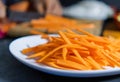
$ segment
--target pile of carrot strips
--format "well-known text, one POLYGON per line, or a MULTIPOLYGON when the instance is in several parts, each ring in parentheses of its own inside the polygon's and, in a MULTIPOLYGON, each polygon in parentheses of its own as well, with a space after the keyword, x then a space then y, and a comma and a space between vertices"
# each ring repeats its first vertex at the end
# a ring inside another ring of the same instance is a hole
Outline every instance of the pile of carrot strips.
POLYGON ((79 23, 79 21, 75 19, 65 17, 53 15, 51 14, 46 14, 46 16, 44 18, 36 19, 31 20, 30 23, 32 27, 42 31, 42 32, 49 33, 56 33, 60 30, 64 30, 66 28, 72 29, 79 28, 83 29, 86 28, 90 29, 95 28, 95 24, 91 23, 79 23))
POLYGON ((41 38, 49 40, 46 43, 37 45, 37 46, 27 48, 22 50, 21 52, 26 55, 28 59, 33 59, 37 62, 35 63, 41 63, 55 68, 67 70, 104 70, 106 66, 109 66, 113 68, 116 67, 120 67, 120 40, 112 38, 104 37, 100 36, 96 36, 83 30, 79 29, 75 30, 78 32, 73 31, 69 29, 64 30, 66 31, 59 31, 58 34, 60 36, 56 36, 42 35, 41 38))

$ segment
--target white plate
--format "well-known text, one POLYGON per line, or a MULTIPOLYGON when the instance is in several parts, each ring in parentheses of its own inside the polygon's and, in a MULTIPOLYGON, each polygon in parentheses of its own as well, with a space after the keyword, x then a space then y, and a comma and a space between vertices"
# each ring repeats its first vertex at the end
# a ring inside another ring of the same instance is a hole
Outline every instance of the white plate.
POLYGON ((58 69, 51 67, 41 64, 34 63, 36 62, 32 59, 25 59, 28 57, 24 55, 21 53, 21 49, 22 50, 25 48, 27 48, 27 46, 31 46, 29 47, 35 46, 39 44, 42 44, 48 41, 45 41, 47 40, 41 39, 39 35, 31 35, 33 36, 28 36, 22 37, 17 39, 10 43, 12 44, 9 45, 9 49, 13 56, 21 62, 28 66, 38 70, 41 71, 51 74, 63 76, 74 77, 95 77, 106 76, 120 74, 120 68, 109 68, 105 70, 92 70, 78 71, 64 70, 58 69))

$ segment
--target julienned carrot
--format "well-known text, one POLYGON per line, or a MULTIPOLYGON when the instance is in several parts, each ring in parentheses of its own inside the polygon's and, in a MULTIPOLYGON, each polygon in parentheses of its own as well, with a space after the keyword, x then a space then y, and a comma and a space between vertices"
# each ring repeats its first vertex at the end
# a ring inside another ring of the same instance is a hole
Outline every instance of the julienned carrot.
POLYGON ((28 58, 32 58, 41 57, 45 54, 45 51, 41 51, 43 52, 36 53, 29 56, 28 57, 28 58))
POLYGON ((62 52, 63 56, 63 59, 66 60, 66 57, 68 52, 67 48, 63 48, 62 52))
POLYGON ((56 63, 60 66, 68 68, 76 69, 80 70, 81 69, 82 70, 83 69, 87 70, 90 69, 85 66, 81 64, 77 63, 73 61, 67 60, 66 61, 61 59, 59 61, 58 59, 56 63), (69 65, 70 64, 72 65, 69 65))
POLYGON ((65 17, 52 15, 50 14, 45 14, 47 15, 43 18, 30 20, 32 21, 30 23, 33 28, 45 29, 46 32, 51 33, 56 33, 60 30, 65 30, 65 28, 73 29, 78 28, 95 28, 95 25, 92 23, 87 24, 89 23, 78 23, 78 21, 73 19, 70 19, 65 17))
POLYGON ((43 34, 42 35, 46 33, 42 32, 41 32, 37 30, 31 30, 30 33, 35 34, 41 34, 39 35, 43 34))
POLYGON ((41 44, 37 46, 27 48, 22 50, 22 53, 25 54, 29 54, 28 57, 29 59, 33 59, 38 63, 42 63, 47 65, 53 67, 61 69, 70 70, 101 70, 105 69, 105 66, 116 67, 120 67, 120 57, 119 59, 120 53, 120 48, 118 45, 120 44, 120 40, 111 38, 108 38, 97 36, 94 35, 80 29, 79 29, 75 32, 69 29, 65 30, 67 31, 60 31, 58 32, 59 36, 54 37, 56 36, 42 35, 44 36, 40 38, 47 39, 48 41, 48 42, 44 44, 41 44), (81 32, 82 32, 82 34, 78 33, 81 32), (78 31, 80 32, 77 32, 78 31))

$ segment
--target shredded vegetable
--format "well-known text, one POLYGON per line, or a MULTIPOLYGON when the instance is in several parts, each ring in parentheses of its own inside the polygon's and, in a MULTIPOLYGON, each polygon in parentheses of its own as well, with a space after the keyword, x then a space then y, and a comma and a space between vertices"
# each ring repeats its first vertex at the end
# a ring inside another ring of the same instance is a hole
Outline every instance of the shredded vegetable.
POLYGON ((66 31, 59 31, 58 34, 60 36, 55 36, 43 35, 42 38, 48 40, 48 42, 32 47, 27 48, 22 50, 22 53, 26 55, 28 59, 33 59, 37 62, 35 63, 40 63, 56 68, 68 70, 101 70, 105 69, 106 66, 115 67, 120 67, 120 46, 117 45, 120 45, 120 40, 117 39, 104 37, 100 36, 96 36, 92 34, 87 32, 80 29, 77 29, 78 32, 73 31, 69 29, 64 30, 66 31))

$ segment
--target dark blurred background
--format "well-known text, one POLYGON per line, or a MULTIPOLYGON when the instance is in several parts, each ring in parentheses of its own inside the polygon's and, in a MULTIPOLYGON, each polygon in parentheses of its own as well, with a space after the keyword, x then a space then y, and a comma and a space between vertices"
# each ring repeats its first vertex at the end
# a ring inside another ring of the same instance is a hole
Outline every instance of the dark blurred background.
MULTIPOLYGON (((60 0, 61 3, 63 7, 71 6, 72 5, 77 3, 81 1, 85 1, 83 0, 60 0)), ((120 8, 120 0, 99 0, 97 1, 102 1, 111 6, 113 6, 119 8, 120 8)), ((9 6, 9 5, 20 1, 22 0, 2 0, 9 6), (6 3, 6 2, 7 2, 8 3, 6 3)), ((90 1, 92 0, 88 0, 90 1)))
MULTIPOLYGON (((111 6, 113 6, 117 8, 120 8, 120 0, 99 0, 97 1, 102 1, 111 6)), ((60 0, 61 4, 65 7, 70 6, 77 3, 81 1, 85 1, 83 0, 60 0)), ((90 1, 92 0, 88 0, 90 1)))

